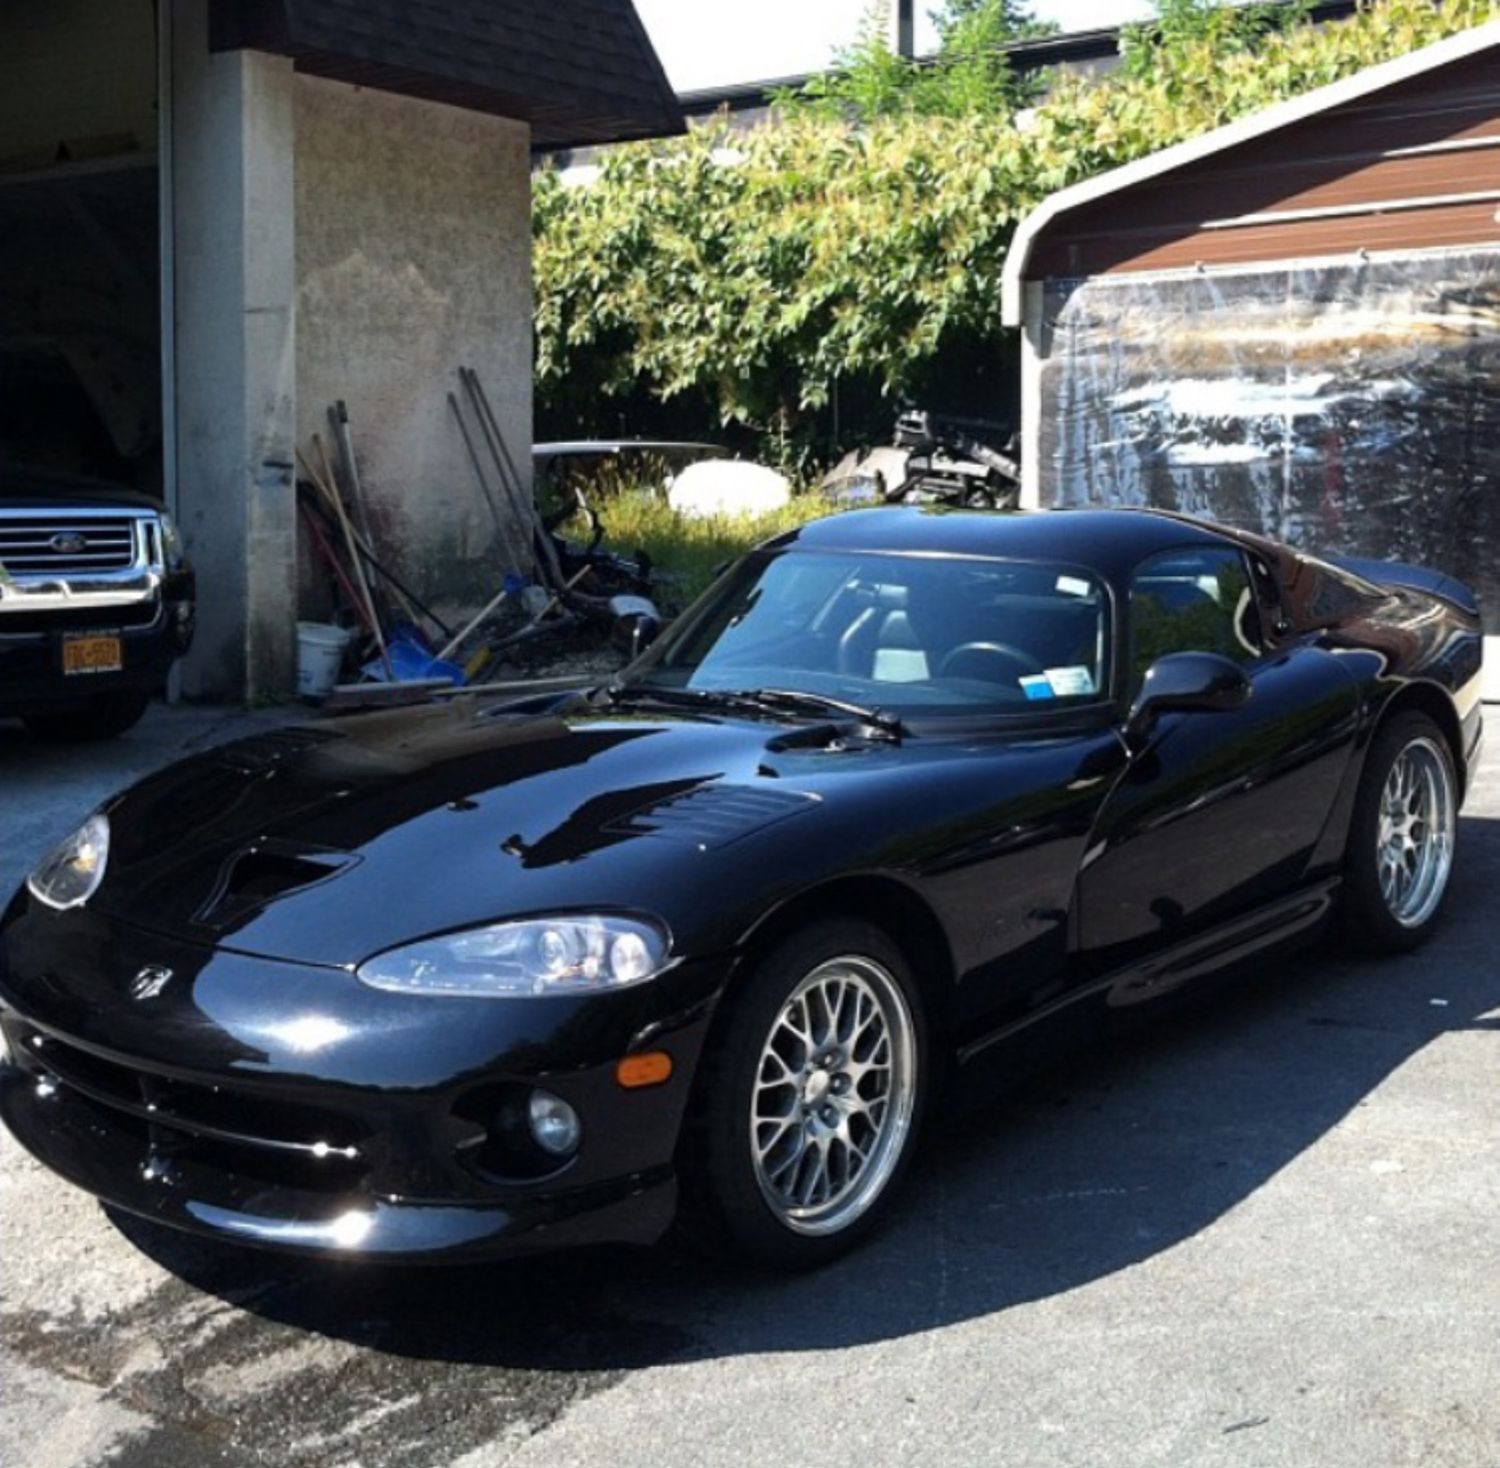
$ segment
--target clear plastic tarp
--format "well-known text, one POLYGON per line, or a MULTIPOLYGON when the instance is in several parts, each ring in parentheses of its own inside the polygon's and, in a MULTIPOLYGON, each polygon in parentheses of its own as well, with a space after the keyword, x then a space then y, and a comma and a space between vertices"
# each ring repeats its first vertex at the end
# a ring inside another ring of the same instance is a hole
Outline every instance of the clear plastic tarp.
POLYGON ((1040 447, 1042 503, 1056 505, 1147 505, 1180 510, 1267 533, 1299 547, 1428 565, 1456 576, 1481 593, 1490 634, 1500 628, 1500 251, 1483 250, 1222 273, 1099 277, 1080 282, 1049 282, 1045 300, 1040 447))

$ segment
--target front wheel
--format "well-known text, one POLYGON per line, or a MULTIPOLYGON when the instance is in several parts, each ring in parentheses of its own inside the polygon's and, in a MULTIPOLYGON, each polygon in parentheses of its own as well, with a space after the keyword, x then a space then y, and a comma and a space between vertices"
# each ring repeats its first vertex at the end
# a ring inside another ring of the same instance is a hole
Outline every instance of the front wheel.
POLYGON ((1428 716, 1415 712, 1395 715, 1376 735, 1356 799, 1346 857, 1345 929, 1350 942, 1370 953, 1390 953, 1413 949, 1428 936, 1438 917, 1452 871, 1458 800, 1452 755, 1441 731, 1428 716))
POLYGON ((903 955, 878 929, 855 921, 833 921, 808 928, 767 955, 744 985, 725 1000, 731 1011, 707 1058, 699 1087, 701 1123, 689 1131, 683 1162, 688 1228, 742 1257, 777 1267, 806 1268, 829 1261, 857 1243, 881 1220, 912 1155, 928 1083, 928 1046, 922 998, 903 955))

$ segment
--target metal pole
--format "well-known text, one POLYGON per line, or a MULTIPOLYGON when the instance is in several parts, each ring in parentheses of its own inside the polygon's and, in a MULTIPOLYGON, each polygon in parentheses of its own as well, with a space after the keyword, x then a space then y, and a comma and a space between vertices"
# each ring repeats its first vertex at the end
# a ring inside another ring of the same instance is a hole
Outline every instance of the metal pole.
POLYGON ((459 369, 467 374, 466 381, 498 466, 502 465, 502 477, 521 521, 531 527, 534 540, 539 544, 548 575, 555 590, 566 591, 564 576, 551 538, 536 509, 534 501, 527 492, 510 455, 492 407, 474 369, 459 369), (509 479, 503 471, 507 465, 509 469, 509 479))
POLYGON ((339 450, 340 457, 353 502, 356 522, 365 543, 373 548, 375 542, 372 536, 354 452, 347 408, 345 400, 338 400, 327 412, 339 450))
POLYGON ((526 576, 529 558, 517 552, 511 525, 507 521, 490 486, 457 397, 450 390, 447 395, 449 405, 456 420, 482 493, 494 520, 506 554, 511 560, 513 569, 518 575, 526 576))

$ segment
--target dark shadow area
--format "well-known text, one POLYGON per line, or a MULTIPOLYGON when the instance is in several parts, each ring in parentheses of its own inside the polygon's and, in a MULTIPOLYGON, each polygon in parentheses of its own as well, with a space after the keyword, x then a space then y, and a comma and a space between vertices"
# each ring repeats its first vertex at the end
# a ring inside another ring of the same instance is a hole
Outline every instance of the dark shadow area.
POLYGON ((411 1360, 497 1367, 513 1371, 611 1372, 654 1363, 764 1352, 838 1349, 938 1328, 1078 1288, 1171 1248, 1207 1228, 1316 1142, 1420 1049, 1451 1031, 1500 1028, 1500 969, 1495 964, 1488 901, 1500 864, 1500 821, 1464 819, 1458 867, 1443 927, 1419 954, 1379 961, 1349 959, 1331 944, 1258 972, 1159 1021, 1149 1031, 1087 1053, 999 1103, 960 1118, 935 1112, 923 1157, 892 1225, 858 1253, 808 1281, 739 1274, 667 1251, 605 1250, 482 1267, 409 1270, 304 1263, 202 1243, 119 1214, 114 1221, 127 1237, 180 1279, 268 1321, 411 1360))

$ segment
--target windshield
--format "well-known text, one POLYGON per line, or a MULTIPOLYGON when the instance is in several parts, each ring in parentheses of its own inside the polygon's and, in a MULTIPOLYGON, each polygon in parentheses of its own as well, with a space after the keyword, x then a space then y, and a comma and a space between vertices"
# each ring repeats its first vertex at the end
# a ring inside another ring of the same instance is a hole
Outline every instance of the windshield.
POLYGON ((1107 682, 1107 602, 1101 583, 1084 571, 1057 564, 934 556, 788 550, 755 552, 733 569, 624 675, 624 686, 718 692, 775 688, 848 700, 901 715, 966 715, 1076 705, 1098 700, 1107 682))

